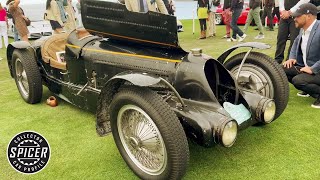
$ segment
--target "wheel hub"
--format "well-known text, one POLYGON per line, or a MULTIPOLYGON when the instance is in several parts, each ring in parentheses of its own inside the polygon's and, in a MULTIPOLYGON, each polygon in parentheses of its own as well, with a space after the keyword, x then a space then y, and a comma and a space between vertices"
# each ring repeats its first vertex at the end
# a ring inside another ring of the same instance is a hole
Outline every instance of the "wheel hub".
POLYGON ((135 149, 141 150, 141 143, 140 142, 137 138, 133 137, 129 137, 129 144, 135 149))
POLYGON ((29 95, 29 91, 28 78, 26 72, 20 59, 17 59, 15 65, 16 76, 18 85, 20 89, 22 94, 27 97, 29 95))
MULTIPOLYGON (((271 98, 275 97, 274 96, 273 88, 274 90, 274 88, 271 80, 267 73, 261 68, 257 66, 250 64, 244 64, 241 70, 240 75, 238 81, 239 84, 242 88, 252 90, 262 95, 271 98)), ((230 70, 234 74, 238 73, 239 66, 236 66, 230 70)))

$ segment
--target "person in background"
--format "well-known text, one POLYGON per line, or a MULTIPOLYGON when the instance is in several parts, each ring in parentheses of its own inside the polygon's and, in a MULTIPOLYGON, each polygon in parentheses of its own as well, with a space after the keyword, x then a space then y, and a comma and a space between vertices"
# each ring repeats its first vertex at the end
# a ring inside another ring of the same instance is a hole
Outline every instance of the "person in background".
POLYGON ((128 11, 137 12, 141 11, 140 10, 140 7, 139 2, 140 2, 142 1, 134 0, 125 0, 125 5, 128 11))
POLYGON ((261 0, 250 0, 249 3, 250 10, 249 10, 245 25, 243 29, 243 32, 246 33, 248 28, 252 21, 254 18, 254 20, 258 27, 259 31, 260 31, 258 36, 255 37, 255 39, 263 39, 264 37, 263 27, 261 22, 260 15, 260 8, 261 0))
POLYGON ((76 3, 76 7, 78 12, 78 18, 77 16, 78 23, 77 27, 80 28, 82 28, 83 27, 81 13, 81 7, 80 0, 78 0, 77 5, 76 3))
POLYGON ((17 30, 19 35, 23 41, 29 42, 28 40, 28 36, 29 32, 27 27, 26 22, 24 18, 25 18, 21 9, 19 6, 20 2, 20 0, 8 0, 6 3, 7 6, 8 4, 8 10, 12 16, 15 22, 15 26, 17 30))
POLYGON ((67 19, 65 23, 64 24, 64 28, 67 32, 74 31, 72 30, 76 29, 76 21, 75 12, 72 5, 72 0, 65 0, 66 2, 65 1, 66 6, 65 4, 64 8, 67 15, 67 19))
POLYGON ((61 19, 63 23, 63 26, 65 22, 66 24, 67 18, 67 14, 65 10, 64 6, 67 6, 67 0, 56 0, 56 2, 58 6, 58 8, 60 12, 61 19))
POLYGON ((169 15, 175 15, 176 9, 175 5, 175 1, 173 0, 169 0, 168 6, 167 10, 168 10, 169 15))
POLYGON ((227 40, 228 41, 230 42, 235 41, 237 40, 237 36, 239 36, 239 40, 237 41, 241 42, 245 39, 247 35, 241 31, 237 24, 238 19, 242 12, 244 3, 243 0, 232 0, 231 3, 232 18, 231 23, 231 27, 233 31, 232 37, 227 40))
POLYGON ((2 40, 1 36, 3 37, 5 48, 7 48, 8 44, 8 39, 7 30, 9 26, 8 23, 7 15, 6 11, 2 6, 0 2, 0 41, 1 39, 0 46, 1 50, 2 48, 2 40))
POLYGON ((158 12, 162 13, 163 14, 168 14, 167 8, 163 0, 147 0, 147 6, 149 11, 158 12))
POLYGON ((293 43, 295 39, 299 33, 299 29, 295 27, 294 20, 290 14, 294 13, 301 4, 310 2, 308 1, 310 0, 279 0, 279 7, 281 15, 280 21, 278 29, 277 43, 275 55, 275 59, 280 65, 284 59, 284 53, 286 46, 286 42, 288 38, 289 34, 290 36, 290 45, 288 50, 288 54, 286 58, 286 61, 289 57, 289 54, 293 43))
POLYGON ((278 24, 279 24, 280 18, 279 3, 279 0, 274 0, 274 6, 272 14, 272 18, 273 16, 274 18, 275 14, 278 20, 278 24))
POLYGON ((58 5, 58 1, 54 0, 47 0, 46 5, 46 17, 45 19, 49 20, 52 28, 54 32, 54 33, 59 34, 57 33, 61 33, 64 31, 63 27, 66 20, 64 17, 64 19, 60 18, 64 16, 64 14, 61 14, 61 13, 60 9, 58 5))
MULTIPOLYGON (((15 42, 20 40, 20 38, 17 30, 15 24, 15 22, 11 14, 7 11, 7 18, 10 19, 11 17, 13 24, 13 34, 14 40, 15 42)), ((24 15, 24 12, 22 8, 20 7, 21 10, 23 15, 24 15)))
POLYGON ((230 25, 232 16, 231 7, 231 0, 224 0, 223 10, 222 14, 224 21, 224 22, 226 29, 226 35, 221 38, 228 38, 228 40, 231 36, 230 35, 231 27, 231 23, 230 25))
POLYGON ((295 26, 301 29, 299 34, 295 40, 291 49, 289 59, 283 63, 284 69, 289 81, 298 89, 302 91, 296 95, 306 97, 310 95, 317 100, 311 105, 314 108, 320 108, 320 50, 320 21, 317 21, 317 9, 315 5, 310 3, 300 5, 297 9, 292 15, 294 18, 295 26))
POLYGON ((207 0, 198 0, 198 8, 197 13, 200 24, 201 35, 200 35, 199 39, 206 39, 206 34, 207 26, 206 21, 208 17, 209 7, 209 1, 207 0))
POLYGON ((217 6, 219 6, 220 2, 220 0, 209 0, 209 4, 210 8, 209 16, 206 23, 207 23, 208 27, 208 31, 207 31, 208 33, 207 37, 215 37, 216 35, 216 30, 215 15, 217 6))
POLYGON ((268 17, 269 25, 269 29, 270 31, 274 31, 273 24, 273 19, 274 19, 272 15, 272 10, 274 6, 275 3, 274 0, 264 0, 264 9, 263 14, 261 20, 262 20, 262 24, 264 27, 265 23, 265 18, 268 17))
POLYGON ((15 41, 20 41, 20 37, 18 33, 18 31, 15 25, 13 25, 13 31, 14 41, 17 42, 15 41))

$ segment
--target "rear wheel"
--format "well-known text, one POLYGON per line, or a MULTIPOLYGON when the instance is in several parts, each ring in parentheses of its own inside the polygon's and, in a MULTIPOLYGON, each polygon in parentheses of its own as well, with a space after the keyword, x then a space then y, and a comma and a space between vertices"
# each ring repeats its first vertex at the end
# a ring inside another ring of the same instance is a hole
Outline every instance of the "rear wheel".
POLYGON ((216 14, 215 17, 215 24, 219 25, 223 24, 223 19, 221 14, 216 14))
POLYGON ((175 114, 170 108, 168 104, 156 93, 146 88, 134 87, 122 88, 115 96, 110 106, 110 112, 112 132, 116 144, 122 156, 128 165, 134 172, 138 176, 143 179, 180 179, 185 173, 189 157, 189 151, 186 137, 183 128, 175 114))
MULTIPOLYGON (((268 56, 261 53, 255 52, 251 52, 244 63, 239 76, 239 81, 243 77, 248 80, 245 82, 238 81, 239 86, 242 88, 252 90, 266 97, 274 99, 276 106, 276 110, 275 119, 280 116, 286 107, 288 102, 289 92, 289 87, 287 78, 281 66, 274 60, 268 56)), ((240 53, 225 61, 224 65, 232 74, 237 75, 241 62, 244 57, 246 53, 240 53)))
POLYGON ((32 53, 26 50, 23 50, 15 49, 12 56, 13 69, 13 73, 16 84, 20 94, 24 101, 30 104, 40 103, 42 96, 42 90, 43 90, 41 77, 38 66, 37 67, 36 61, 32 53))

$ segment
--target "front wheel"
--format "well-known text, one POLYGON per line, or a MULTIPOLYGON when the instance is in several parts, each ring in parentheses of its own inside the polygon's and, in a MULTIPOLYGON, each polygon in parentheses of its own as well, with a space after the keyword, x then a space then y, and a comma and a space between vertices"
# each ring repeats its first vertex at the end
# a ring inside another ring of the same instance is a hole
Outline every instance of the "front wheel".
MULTIPOLYGON (((287 78, 281 66, 274 60, 268 56, 261 53, 255 52, 251 52, 244 63, 240 73, 239 78, 244 77, 249 80, 242 82, 237 81, 241 88, 252 90, 260 94, 269 98, 274 99, 276 106, 276 113, 274 119, 280 116, 286 107, 288 102, 289 92, 289 87, 287 78)), ((237 75, 241 62, 244 57, 246 53, 240 53, 225 61, 224 65, 232 74, 237 75)))
POLYGON ((170 108, 168 104, 156 93, 146 88, 134 87, 123 88, 115 96, 110 106, 110 112, 112 132, 116 144, 123 158, 136 175, 143 179, 180 179, 185 173, 189 157, 189 152, 187 140, 183 128, 175 114, 170 108))
POLYGON ((31 52, 25 50, 15 49, 12 56, 13 72, 14 78, 18 89, 21 96, 24 100, 26 102, 30 104, 33 104, 38 103, 41 101, 43 88, 42 85, 42 81, 38 66, 37 65, 36 60, 31 52))

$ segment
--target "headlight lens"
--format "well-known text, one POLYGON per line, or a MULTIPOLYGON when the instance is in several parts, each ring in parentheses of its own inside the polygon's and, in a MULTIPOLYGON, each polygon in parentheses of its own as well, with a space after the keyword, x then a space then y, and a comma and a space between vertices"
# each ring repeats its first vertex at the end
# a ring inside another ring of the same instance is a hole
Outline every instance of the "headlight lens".
POLYGON ((222 132, 222 144, 226 147, 231 147, 234 143, 236 139, 238 130, 238 125, 236 121, 232 120, 233 121, 230 121, 226 123, 224 128, 222 132))
POLYGON ((263 113, 264 121, 265 123, 269 123, 274 119, 276 111, 276 107, 275 102, 271 100, 272 101, 267 101, 265 106, 264 109, 264 115, 263 113))

